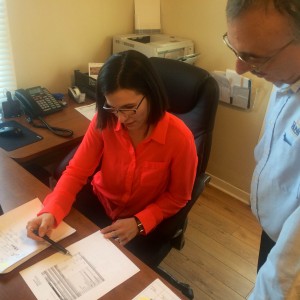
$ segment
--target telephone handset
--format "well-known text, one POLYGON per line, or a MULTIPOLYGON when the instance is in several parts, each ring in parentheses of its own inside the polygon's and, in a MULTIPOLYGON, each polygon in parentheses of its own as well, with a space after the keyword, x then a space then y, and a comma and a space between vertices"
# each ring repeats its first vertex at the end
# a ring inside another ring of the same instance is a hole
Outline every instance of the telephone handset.
POLYGON ((16 98, 18 99, 23 107, 26 114, 33 118, 37 118, 37 117, 50 114, 58 111, 63 109, 63 105, 53 97, 53 95, 45 88, 39 87, 41 86, 37 86, 25 90, 23 89, 16 90, 15 93, 16 98))
POLYGON ((25 114, 28 116, 27 121, 37 128, 45 128, 49 130, 53 133, 59 136, 66 137, 70 137, 73 135, 73 131, 71 130, 52 126, 47 123, 42 116, 50 114, 56 112, 60 110, 64 107, 60 102, 56 100, 50 92, 46 89, 39 86, 37 86, 25 90, 21 89, 15 91, 15 96, 19 101, 23 107, 25 114), (33 121, 33 119, 38 119, 38 122, 33 121))

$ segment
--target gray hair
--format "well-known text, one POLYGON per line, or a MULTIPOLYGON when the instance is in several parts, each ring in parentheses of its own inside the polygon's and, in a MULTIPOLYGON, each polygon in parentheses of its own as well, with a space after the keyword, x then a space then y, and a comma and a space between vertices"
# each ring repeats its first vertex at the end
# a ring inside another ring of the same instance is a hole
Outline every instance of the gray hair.
POLYGON ((239 16, 246 11, 251 8, 263 8, 267 9, 270 4, 273 4, 276 10, 280 13, 289 17, 293 27, 295 39, 300 40, 300 0, 228 0, 227 2, 226 11, 227 19, 232 20, 239 16))

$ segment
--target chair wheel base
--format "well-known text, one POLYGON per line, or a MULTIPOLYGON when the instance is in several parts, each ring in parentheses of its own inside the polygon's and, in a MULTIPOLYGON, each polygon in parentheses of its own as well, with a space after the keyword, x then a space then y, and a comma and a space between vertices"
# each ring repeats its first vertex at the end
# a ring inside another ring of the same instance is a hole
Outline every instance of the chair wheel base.
POLYGON ((177 237, 172 239, 171 241, 172 247, 173 247, 178 250, 180 250, 184 247, 185 243, 185 239, 183 234, 182 234, 177 237))
POLYGON ((188 299, 192 300, 194 299, 194 295, 193 290, 190 286, 190 285, 179 281, 176 279, 166 271, 162 269, 162 268, 158 266, 154 270, 161 276, 176 288, 181 291, 181 293, 187 297, 188 299))

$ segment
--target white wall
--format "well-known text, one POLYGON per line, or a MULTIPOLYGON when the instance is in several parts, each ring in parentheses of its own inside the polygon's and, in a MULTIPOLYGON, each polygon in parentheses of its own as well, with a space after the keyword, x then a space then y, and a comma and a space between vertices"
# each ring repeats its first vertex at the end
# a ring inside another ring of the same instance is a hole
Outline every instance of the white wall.
MULTIPOLYGON (((103 62, 111 53, 112 39, 113 35, 133 32, 134 24, 134 0, 53 0, 49 1, 33 0, 7 0, 7 4, 18 87, 24 88, 36 85, 43 85, 53 92, 65 92, 70 85, 74 69, 86 71, 88 62, 103 62)), ((208 172, 213 175, 213 183, 247 202, 252 172, 254 167, 253 150, 258 140, 267 104, 268 95, 271 85, 260 79, 253 78, 253 87, 259 92, 252 111, 243 111, 219 105, 216 121, 212 150, 208 167, 208 172)), ((222 36, 226 29, 225 10, 226 0, 161 0, 161 15, 163 32, 192 39, 195 43, 196 50, 201 54, 197 64, 209 71, 234 68, 235 57, 222 42, 222 36)))
POLYGON ((133 31, 133 0, 53 0, 49 1, 33 0, 7 0, 7 5, 16 73, 18 88, 25 88, 37 85, 43 85, 53 92, 66 92, 71 83, 71 78, 75 69, 79 69, 84 72, 88 71, 88 62, 102 62, 111 54, 112 35, 125 33, 133 31))

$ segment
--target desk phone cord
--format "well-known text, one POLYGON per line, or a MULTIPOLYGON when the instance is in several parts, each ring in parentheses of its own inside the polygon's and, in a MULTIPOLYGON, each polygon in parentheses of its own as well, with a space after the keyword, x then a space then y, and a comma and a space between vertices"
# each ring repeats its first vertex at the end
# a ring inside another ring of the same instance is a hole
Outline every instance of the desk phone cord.
POLYGON ((49 130, 56 135, 64 137, 70 137, 73 135, 73 131, 72 130, 56 127, 50 126, 40 115, 38 118, 41 123, 39 124, 35 123, 31 117, 27 116, 26 118, 27 122, 31 124, 33 127, 40 128, 45 128, 49 130))

